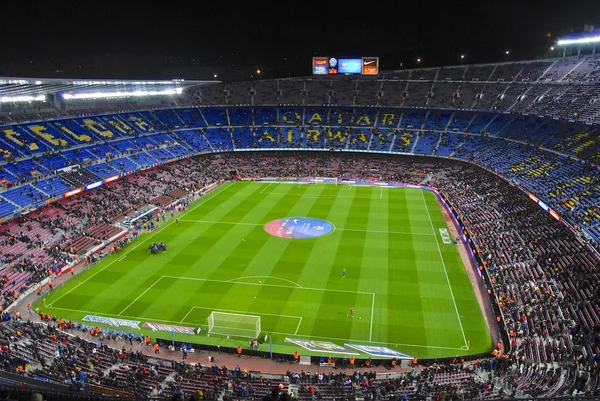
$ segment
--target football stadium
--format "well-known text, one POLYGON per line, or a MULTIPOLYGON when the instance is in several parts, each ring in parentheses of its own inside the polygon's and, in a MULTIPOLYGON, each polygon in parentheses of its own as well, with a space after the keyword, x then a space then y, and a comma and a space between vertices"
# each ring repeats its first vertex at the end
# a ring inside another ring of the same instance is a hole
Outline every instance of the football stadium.
POLYGON ((309 76, 224 82, 217 80, 122 80, 0 77, 0 184, 1 352, 0 391, 11 399, 28 399, 32 391, 48 400, 176 399, 425 400, 556 399, 599 399, 598 356, 600 349, 600 85, 600 63, 594 54, 552 58, 384 71, 378 57, 312 57, 309 76))

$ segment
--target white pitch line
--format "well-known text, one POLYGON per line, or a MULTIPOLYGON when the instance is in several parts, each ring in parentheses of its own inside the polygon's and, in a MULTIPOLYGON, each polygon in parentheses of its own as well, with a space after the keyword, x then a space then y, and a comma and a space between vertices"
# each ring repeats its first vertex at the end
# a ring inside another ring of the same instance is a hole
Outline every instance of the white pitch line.
POLYGON ((160 277, 151 285, 147 288, 136 298, 127 306, 117 315, 120 316, 121 316, 122 313, 130 307, 136 302, 144 295, 156 284, 163 278, 161 277, 160 277))
POLYGON ((459 323, 465 346, 467 346, 467 342, 462 322, 457 306, 453 292, 452 287, 450 283, 448 274, 444 259, 442 254, 437 235, 435 235, 435 228, 433 224, 427 203, 422 190, 421 190, 421 195, 426 208, 428 218, 433 232, 436 238, 435 242, 437 247, 438 252, 441 260, 449 290, 451 295, 454 307, 459 323))
MULTIPOLYGON (((136 244, 127 250, 123 256, 124 257, 137 248, 162 231, 166 227, 170 224, 172 224, 175 219, 172 219, 162 226, 157 230, 148 236, 143 236, 138 244, 136 244)), ((116 259, 111 262, 88 277, 80 282, 68 291, 53 301, 52 300, 52 304, 54 304, 77 288, 109 267, 119 259, 116 259)), ((213 196, 217 193, 222 192, 223 189, 230 186, 232 183, 226 183, 219 188, 215 190, 199 200, 197 204, 183 212, 182 215, 184 215, 190 212, 206 202, 206 200, 213 196)))
POLYGON ((426 233, 416 233, 410 232, 396 231, 374 230, 363 230, 359 229, 341 228, 336 228, 336 230, 341 231, 362 232, 373 233, 392 234, 407 235, 428 236, 432 236, 432 234, 426 233))
MULTIPOLYGON (((337 228, 336 226, 335 231, 365 232, 370 233, 393 234, 404 235, 429 236, 435 236, 435 234, 398 231, 372 230, 355 229, 347 228, 337 228)), ((243 226, 263 226, 267 223, 257 223, 235 222, 220 221, 204 220, 198 220, 180 219, 180 222, 190 222, 210 224, 242 225, 243 226)))
POLYGON ((282 285, 272 284, 258 283, 236 282, 232 282, 228 280, 205 279, 201 278, 187 277, 172 276, 168 275, 165 275, 160 278, 167 278, 185 280, 199 281, 210 282, 223 283, 245 285, 258 286, 262 286, 280 288, 286 288, 298 290, 323 291, 357 294, 370 295, 374 293, 368 292, 345 290, 331 289, 323 288, 301 287, 295 287, 282 285))
POLYGON ((241 276, 243 277, 233 278, 226 281, 234 283, 238 280, 248 279, 257 278, 271 279, 280 280, 287 282, 296 286, 299 288, 303 288, 301 285, 295 282, 290 280, 272 276, 241 276))
POLYGON ((184 321, 195 308, 196 307, 191 307, 187 314, 181 319, 180 323, 183 323, 184 321))
POLYGON ((198 220, 180 219, 180 222, 194 222, 198 223, 215 224, 224 224, 233 225, 254 226, 263 226, 264 224, 260 223, 256 223, 234 222, 215 221, 209 220, 198 220))
POLYGON ((259 194, 264 194, 264 191, 268 189, 272 184, 273 183, 269 183, 268 185, 259 192, 259 194))
MULTIPOLYGON (((411 347, 439 349, 454 350, 462 350, 465 348, 457 348, 437 346, 413 344, 379 342, 375 341, 370 342, 374 344, 381 344, 391 346, 391 345, 411 347)), ((83 313, 94 315, 117 316, 117 315, 109 313, 96 311, 90 311, 58 307, 52 307, 52 309, 63 310, 72 312, 83 313)), ((121 318, 136 319, 143 319, 165 323, 173 323, 177 324, 182 322, 173 321, 142 316, 130 316, 122 315, 121 318)), ((349 342, 365 342, 365 340, 359 339, 353 339, 329 337, 317 336, 311 335, 307 338, 312 338, 334 340, 349 342)), ((288 336, 295 335, 291 333, 275 332, 270 332, 270 333, 288 336)), ((201 308, 199 307, 192 307, 192 309, 197 308, 201 308)))
POLYGON ((375 297, 375 293, 372 293, 372 299, 371 318, 370 325, 369 342, 373 341, 372 340, 373 323, 374 315, 374 311, 375 297))
POLYGON ((294 334, 295 335, 297 335, 298 332, 303 319, 301 316, 300 319, 298 323, 298 325, 294 334))
MULTIPOLYGON (((218 308, 203 307, 193 306, 192 309, 200 309, 212 311, 223 312, 233 314, 248 314, 247 311, 239 310, 218 309, 218 308)), ((255 316, 269 316, 282 317, 287 318, 302 319, 302 317, 301 316, 291 315, 280 314, 262 313, 256 313, 255 316)))
POLYGON ((365 196, 343 195, 333 195, 311 194, 298 194, 286 192, 269 192, 269 194, 276 195, 283 195, 303 197, 314 199, 320 198, 327 199, 345 198, 362 199, 372 199, 372 196, 365 196))

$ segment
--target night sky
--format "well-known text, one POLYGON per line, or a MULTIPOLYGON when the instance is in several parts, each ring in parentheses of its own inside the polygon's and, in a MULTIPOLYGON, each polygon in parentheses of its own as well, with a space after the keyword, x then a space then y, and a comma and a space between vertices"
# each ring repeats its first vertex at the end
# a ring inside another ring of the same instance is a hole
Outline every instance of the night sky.
POLYGON ((166 1, 157 3, 128 1, 106 3, 87 1, 5 1, 0 4, 0 75, 34 77, 156 79, 213 79, 215 73, 219 80, 248 80, 260 68, 262 78, 271 78, 309 75, 312 56, 379 56, 381 70, 416 67, 416 57, 422 57, 422 67, 531 59, 551 56, 550 47, 554 41, 570 32, 582 30, 584 24, 600 25, 594 18, 600 16, 600 0, 442 1, 438 2, 417 0, 298 2, 241 2, 240 7, 229 1, 166 1), (549 30, 553 38, 545 37, 549 30), (460 54, 467 55, 461 62, 460 54))

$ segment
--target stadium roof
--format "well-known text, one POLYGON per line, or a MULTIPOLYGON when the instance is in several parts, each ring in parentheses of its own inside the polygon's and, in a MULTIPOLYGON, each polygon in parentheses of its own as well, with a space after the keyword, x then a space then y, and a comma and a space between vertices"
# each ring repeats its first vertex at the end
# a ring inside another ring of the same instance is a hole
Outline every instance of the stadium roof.
POLYGON ((0 77, 0 102, 41 101, 47 99, 47 95, 52 94, 62 96, 67 99, 72 98, 102 98, 132 96, 165 95, 180 94, 183 90, 197 86, 216 83, 220 81, 176 80, 156 80, 152 81, 134 80, 65 79, 0 77))

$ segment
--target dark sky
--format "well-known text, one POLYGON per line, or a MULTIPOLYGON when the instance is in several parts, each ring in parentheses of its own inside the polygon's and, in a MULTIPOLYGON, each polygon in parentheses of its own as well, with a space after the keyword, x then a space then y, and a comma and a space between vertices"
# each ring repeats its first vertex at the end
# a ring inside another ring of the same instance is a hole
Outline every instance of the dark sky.
POLYGON ((215 73, 221 79, 247 79, 259 67, 264 78, 309 75, 312 56, 379 56, 382 70, 415 67, 415 58, 422 57, 424 66, 460 64, 460 53, 466 54, 465 63, 495 62, 507 59, 520 60, 549 56, 551 42, 572 30, 581 30, 584 24, 600 24, 594 18, 600 15, 600 0, 421 1, 417 0, 290 2, 241 1, 238 7, 230 0, 143 2, 125 0, 120 2, 70 1, 6 1, 0 3, 0 75, 45 77, 50 76, 99 78, 163 78, 212 79, 215 73), (553 32, 552 40, 545 37, 547 31, 553 32), (504 53, 507 48, 512 52, 508 57, 504 53))

